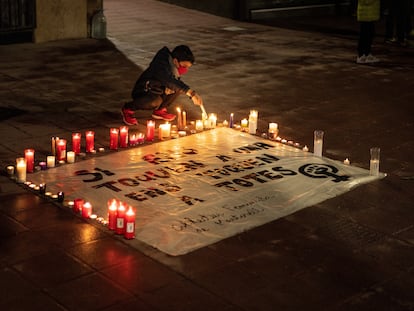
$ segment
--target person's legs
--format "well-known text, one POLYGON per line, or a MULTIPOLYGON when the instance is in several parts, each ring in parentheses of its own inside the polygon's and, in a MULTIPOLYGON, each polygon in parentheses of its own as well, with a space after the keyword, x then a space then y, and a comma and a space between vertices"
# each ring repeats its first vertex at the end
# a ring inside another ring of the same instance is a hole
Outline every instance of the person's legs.
POLYGON ((401 43, 405 42, 406 25, 407 19, 407 10, 406 1, 404 0, 398 0, 400 1, 395 1, 396 5, 396 29, 397 39, 399 43, 401 43))
POLYGON ((364 55, 367 55, 366 50, 367 52, 367 46, 369 38, 369 25, 368 27, 369 22, 360 22, 360 30, 358 44, 358 56, 360 57, 364 55))
POLYGON ((367 25, 367 39, 365 49, 365 53, 363 54, 367 55, 371 54, 372 44, 374 39, 375 33, 375 23, 373 22, 368 22, 367 25))
POLYGON ((387 0, 389 1, 386 1, 386 8, 387 12, 386 19, 386 25, 385 40, 392 41, 394 37, 395 14, 395 2, 391 0, 387 0))
POLYGON ((156 119, 162 119, 167 121, 171 121, 175 119, 177 115, 169 113, 168 113, 167 109, 177 98, 177 97, 181 94, 177 92, 172 94, 162 96, 162 102, 153 112, 152 117, 156 119))
POLYGON ((134 115, 135 110, 150 110, 157 109, 161 104, 163 100, 161 96, 148 92, 141 92, 143 93, 134 94, 133 100, 124 104, 121 111, 124 123, 128 125, 137 125, 138 122, 134 115))
POLYGON ((375 34, 375 22, 360 22, 360 34, 358 44, 358 52, 357 63, 374 63, 379 61, 379 59, 371 55, 371 49, 373 41, 375 34))
POLYGON ((125 103, 124 107, 122 108, 133 110, 151 110, 156 109, 162 104, 163 100, 162 96, 161 95, 157 95, 149 92, 142 92, 144 93, 139 93, 135 95, 132 101, 125 103))
POLYGON ((180 94, 181 93, 176 92, 168 95, 163 95, 162 102, 157 109, 167 108, 177 99, 180 94))

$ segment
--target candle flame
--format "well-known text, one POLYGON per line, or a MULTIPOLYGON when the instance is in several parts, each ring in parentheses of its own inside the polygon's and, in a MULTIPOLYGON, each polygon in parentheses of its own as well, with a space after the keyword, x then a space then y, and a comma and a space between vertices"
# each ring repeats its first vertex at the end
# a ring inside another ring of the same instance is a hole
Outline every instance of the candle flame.
POLYGON ((130 216, 134 216, 135 214, 134 210, 133 210, 132 206, 129 206, 128 211, 127 209, 126 215, 130 216))

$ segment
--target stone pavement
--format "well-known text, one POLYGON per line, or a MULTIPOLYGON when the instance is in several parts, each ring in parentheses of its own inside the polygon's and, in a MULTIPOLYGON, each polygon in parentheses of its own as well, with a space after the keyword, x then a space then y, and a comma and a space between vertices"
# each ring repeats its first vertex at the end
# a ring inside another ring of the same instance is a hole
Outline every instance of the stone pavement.
MULTIPOLYGON (((356 24, 352 18, 342 20, 339 32, 335 19, 321 19, 319 28, 303 26, 290 29, 234 21, 150 0, 105 0, 105 12, 108 22, 108 40, 73 40, 36 44, 19 44, 0 47, 0 134, 0 164, 3 169, 21 155, 25 148, 34 147, 37 159, 43 158, 49 153, 51 136, 68 137, 72 131, 96 130, 96 147, 107 147, 108 128, 121 125, 119 107, 127 100, 136 78, 157 50, 164 45, 171 47, 183 43, 192 46, 197 62, 184 79, 204 97, 208 112, 215 112, 224 120, 232 111, 238 120, 248 115, 251 108, 259 110, 259 128, 264 130, 269 122, 279 122, 281 136, 312 146, 313 129, 325 130, 325 156, 339 160, 350 158, 352 165, 368 168, 370 146, 381 146, 381 170, 389 174, 385 179, 359 187, 345 194, 260 227, 183 256, 171 257, 149 247, 139 251, 130 247, 127 241, 115 237, 15 184, 5 176, 0 176, 0 306, 2 310, 324 310, 413 310, 414 264, 413 161, 410 154, 414 149, 413 131, 414 67, 413 50, 383 45, 382 28, 378 29, 373 51, 383 62, 372 66, 355 64, 356 24), (330 33, 319 32, 328 28, 330 33)), ((181 98, 193 120, 199 112, 186 98, 181 98)), ((140 124, 150 117, 149 111, 138 111, 140 124)))

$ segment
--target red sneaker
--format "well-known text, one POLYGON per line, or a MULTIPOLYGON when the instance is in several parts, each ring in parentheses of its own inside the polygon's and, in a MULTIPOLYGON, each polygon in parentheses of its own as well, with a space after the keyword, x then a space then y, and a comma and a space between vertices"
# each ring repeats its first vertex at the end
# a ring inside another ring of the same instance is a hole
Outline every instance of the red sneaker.
POLYGON ((138 125, 138 121, 137 120, 134 116, 134 111, 130 109, 122 108, 121 113, 121 114, 123 118, 124 123, 128 125, 138 125))
POLYGON ((161 108, 163 109, 155 110, 153 112, 152 117, 155 119, 162 119, 166 121, 172 121, 177 117, 175 116, 177 115, 168 113, 166 108, 161 108))

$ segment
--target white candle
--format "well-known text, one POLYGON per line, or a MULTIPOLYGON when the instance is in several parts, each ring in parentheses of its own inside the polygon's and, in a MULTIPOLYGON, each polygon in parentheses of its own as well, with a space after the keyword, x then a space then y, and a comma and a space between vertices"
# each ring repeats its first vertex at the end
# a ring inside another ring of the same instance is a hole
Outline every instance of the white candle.
POLYGON ((379 175, 380 157, 380 148, 378 147, 373 147, 371 148, 370 149, 371 158, 370 161, 370 175, 374 175, 375 176, 379 175))
POLYGON ((323 141, 324 131, 320 130, 315 130, 314 133, 314 155, 317 156, 322 157, 323 145, 323 141))
POLYGON ((24 183, 26 180, 26 167, 27 167, 26 163, 26 159, 21 157, 16 159, 16 164, 17 178, 17 182, 22 183, 24 183))
POLYGON ((215 113, 211 113, 209 116, 210 126, 210 128, 216 128, 217 124, 217 115, 215 113))
POLYGON ((184 129, 187 125, 186 111, 183 111, 182 114, 182 126, 184 129))
POLYGON ((274 133, 278 131, 278 124, 276 123, 269 123, 269 133, 274 133))
POLYGON ((68 151, 66 157, 67 155, 67 163, 74 163, 75 161, 75 152, 72 151, 68 151))
POLYGON ((163 124, 160 124, 159 129, 159 139, 161 139, 161 140, 166 138, 170 138, 171 132, 171 124, 167 123, 163 124))
POLYGON ((278 125, 277 123, 269 123, 269 128, 268 130, 269 134, 269 138, 272 139, 276 139, 278 135, 279 132, 278 125))
POLYGON ((347 158, 346 158, 343 163, 346 165, 350 165, 350 160, 347 158))
POLYGON ((176 108, 177 112, 177 126, 180 130, 182 127, 182 118, 181 109, 178 107, 176 108))
POLYGON ((248 120, 245 118, 241 120, 241 127, 243 128, 247 128, 248 124, 248 120))
POLYGON ((55 167, 55 156, 47 156, 47 166, 48 168, 55 167))
POLYGON ((302 150, 306 152, 310 151, 308 150, 310 149, 306 146, 308 145, 305 145, 302 150))
POLYGON ((10 176, 14 175, 14 166, 7 166, 7 174, 10 176))
POLYGON ((196 122, 195 127, 196 131, 203 131, 203 121, 201 120, 196 120, 196 122))

